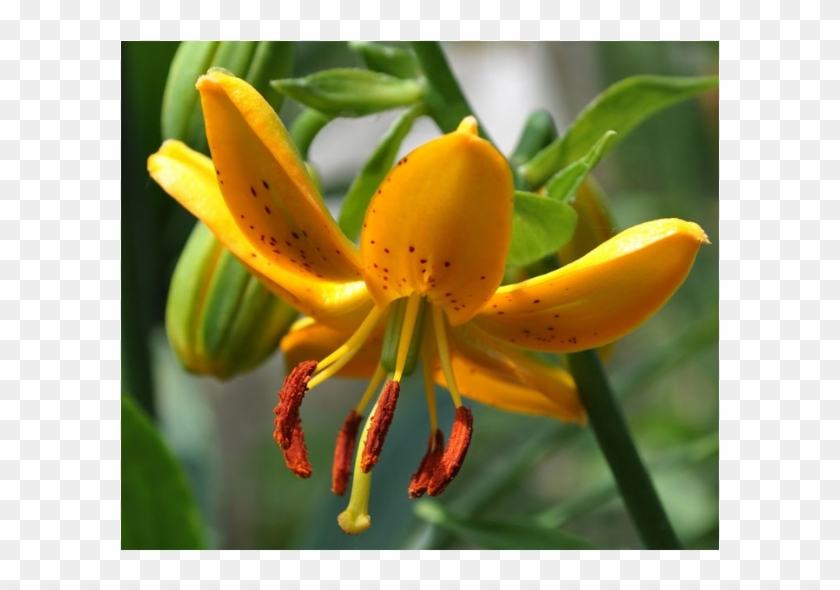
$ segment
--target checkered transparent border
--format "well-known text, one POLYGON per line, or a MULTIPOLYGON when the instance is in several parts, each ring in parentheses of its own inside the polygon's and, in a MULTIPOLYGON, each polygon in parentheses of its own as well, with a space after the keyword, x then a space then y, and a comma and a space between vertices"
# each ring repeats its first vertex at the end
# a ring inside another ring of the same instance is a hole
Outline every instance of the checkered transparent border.
POLYGON ((281 580, 307 587, 336 587, 340 581, 362 587, 399 582, 448 587, 556 587, 558 579, 582 587, 649 587, 742 585, 807 587, 838 584, 840 568, 840 220, 840 1, 719 2, 460 1, 440 2, 266 0, 252 3, 166 0, 162 1, 0 1, 0 423, 0 588, 51 581, 54 587, 93 587, 100 579, 135 587, 182 587, 253 587, 261 581, 281 580), (720 287, 721 425, 720 552, 395 552, 120 552, 119 360, 120 264, 120 41, 201 38, 524 40, 720 40, 720 287))

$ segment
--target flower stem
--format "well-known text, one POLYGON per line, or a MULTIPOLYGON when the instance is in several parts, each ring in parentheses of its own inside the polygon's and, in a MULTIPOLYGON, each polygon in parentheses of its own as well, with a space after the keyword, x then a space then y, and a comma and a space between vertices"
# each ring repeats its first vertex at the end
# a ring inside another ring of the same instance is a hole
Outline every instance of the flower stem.
POLYGON ((650 549, 680 549, 680 543, 666 514, 647 470, 641 459, 628 427, 623 413, 611 389, 596 351, 588 350, 568 355, 569 365, 591 425, 599 445, 608 462, 627 509, 644 544, 650 549))
MULTIPOLYGON (((428 107, 429 114, 446 134, 455 131, 463 118, 474 114, 465 97, 452 71, 439 42, 411 42, 412 47, 418 59, 427 80, 428 85, 425 101, 428 107)), ((480 135, 489 140, 485 128, 479 123, 480 135)))
POLYGON ((303 159, 308 161, 308 154, 309 148, 316 135, 329 123, 330 118, 316 110, 307 108, 300 113, 290 126, 289 132, 303 159))

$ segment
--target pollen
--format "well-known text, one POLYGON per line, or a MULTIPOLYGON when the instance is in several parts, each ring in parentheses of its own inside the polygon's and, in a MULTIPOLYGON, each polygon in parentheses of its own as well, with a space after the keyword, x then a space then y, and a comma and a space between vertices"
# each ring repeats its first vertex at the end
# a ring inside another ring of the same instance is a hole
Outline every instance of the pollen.
POLYGON ((471 439, 473 419, 470 409, 465 406, 461 406, 456 409, 455 418, 450 437, 439 463, 427 488, 429 496, 436 496, 441 494, 457 475, 466 456, 471 439))
POLYGON ((392 422, 400 389, 399 382, 391 380, 386 383, 383 392, 375 409, 370 428, 365 441, 361 462, 361 468, 364 473, 369 473, 376 464, 384 444, 385 438, 392 422))
POLYGON ((304 440, 304 433, 302 428, 300 419, 298 417, 291 434, 291 438, 289 447, 283 450, 284 459, 288 468, 298 477, 304 479, 309 478, 312 473, 311 465, 308 460, 308 455, 304 440))
POLYGON ((275 425, 274 438, 285 452, 292 446, 294 431, 299 421, 299 411, 304 395, 308 389, 308 383, 317 366, 317 361, 305 361, 296 366, 285 380, 282 390, 278 393, 279 401, 274 411, 275 415, 275 425))
POLYGON ((335 449, 332 473, 332 491, 335 495, 342 496, 346 491, 347 485, 349 480, 354 448, 358 430, 362 417, 354 408, 346 418, 338 436, 335 449))
POLYGON ((430 435, 426 452, 422 459, 417 471, 412 475, 411 482, 408 488, 408 494, 410 498, 415 499, 421 497, 426 491, 428 486, 431 481, 443 455, 444 445, 444 438, 441 430, 437 429, 434 435, 430 435))

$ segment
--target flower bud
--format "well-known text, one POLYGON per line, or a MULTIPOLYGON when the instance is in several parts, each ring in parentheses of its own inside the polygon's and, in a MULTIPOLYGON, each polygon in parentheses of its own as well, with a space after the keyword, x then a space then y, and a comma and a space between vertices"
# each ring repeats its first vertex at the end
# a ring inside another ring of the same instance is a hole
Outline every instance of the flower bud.
POLYGON ((255 368, 272 354, 296 317, 296 310, 276 297, 255 277, 217 240, 206 226, 199 221, 195 227, 181 255, 171 281, 166 310, 166 330, 176 356, 186 369, 195 373, 212 375, 220 379, 227 379, 255 368))
POLYGON ((359 117, 411 104, 421 98, 423 86, 417 81, 396 78, 388 75, 361 69, 333 69, 319 72, 303 78, 276 80, 271 83, 274 89, 306 106, 332 117, 359 117))
POLYGON ((279 112, 284 96, 268 89, 269 80, 289 75, 292 64, 293 49, 291 42, 184 41, 180 45, 171 63, 163 98, 161 126, 163 139, 180 139, 194 149, 207 153, 208 149, 199 97, 195 87, 196 80, 211 67, 220 67, 245 80, 263 94, 274 109, 279 112))

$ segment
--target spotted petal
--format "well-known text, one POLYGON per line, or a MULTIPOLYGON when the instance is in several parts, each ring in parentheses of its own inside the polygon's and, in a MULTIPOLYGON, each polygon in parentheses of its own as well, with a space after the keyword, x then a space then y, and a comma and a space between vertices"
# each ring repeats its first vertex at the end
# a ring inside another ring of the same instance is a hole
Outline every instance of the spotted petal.
POLYGON ((361 279, 358 250, 344 236, 326 208, 305 168, 296 149, 278 116, 258 92, 245 82, 220 70, 212 70, 198 81, 208 140, 222 196, 240 230, 271 263, 296 274, 340 282, 361 279))
POLYGON ((458 130, 423 145, 401 160, 388 175, 374 195, 366 215, 360 242, 364 276, 373 297, 381 307, 395 299, 418 293, 445 311, 451 325, 458 325, 470 319, 487 301, 501 282, 511 235, 513 207, 513 190, 511 173, 503 156, 489 143, 476 135, 475 120, 468 117, 458 130))
POLYGON ((529 349, 560 352, 572 352, 598 347, 618 339, 636 328, 666 303, 686 278, 701 244, 708 243, 705 233, 696 224, 676 219, 665 219, 640 224, 619 234, 576 261, 556 271, 519 283, 500 288, 475 320, 476 324, 489 333, 507 342, 529 349))
POLYGON ((317 277, 293 265, 281 265, 264 255, 266 244, 260 241, 254 243, 247 239, 228 208, 220 191, 212 160, 177 141, 167 141, 148 161, 148 168, 151 175, 166 191, 206 224, 221 242, 257 275, 272 291, 305 314, 314 316, 332 324, 345 325, 359 321, 357 315, 370 309, 370 301, 363 280, 340 281, 317 277))

